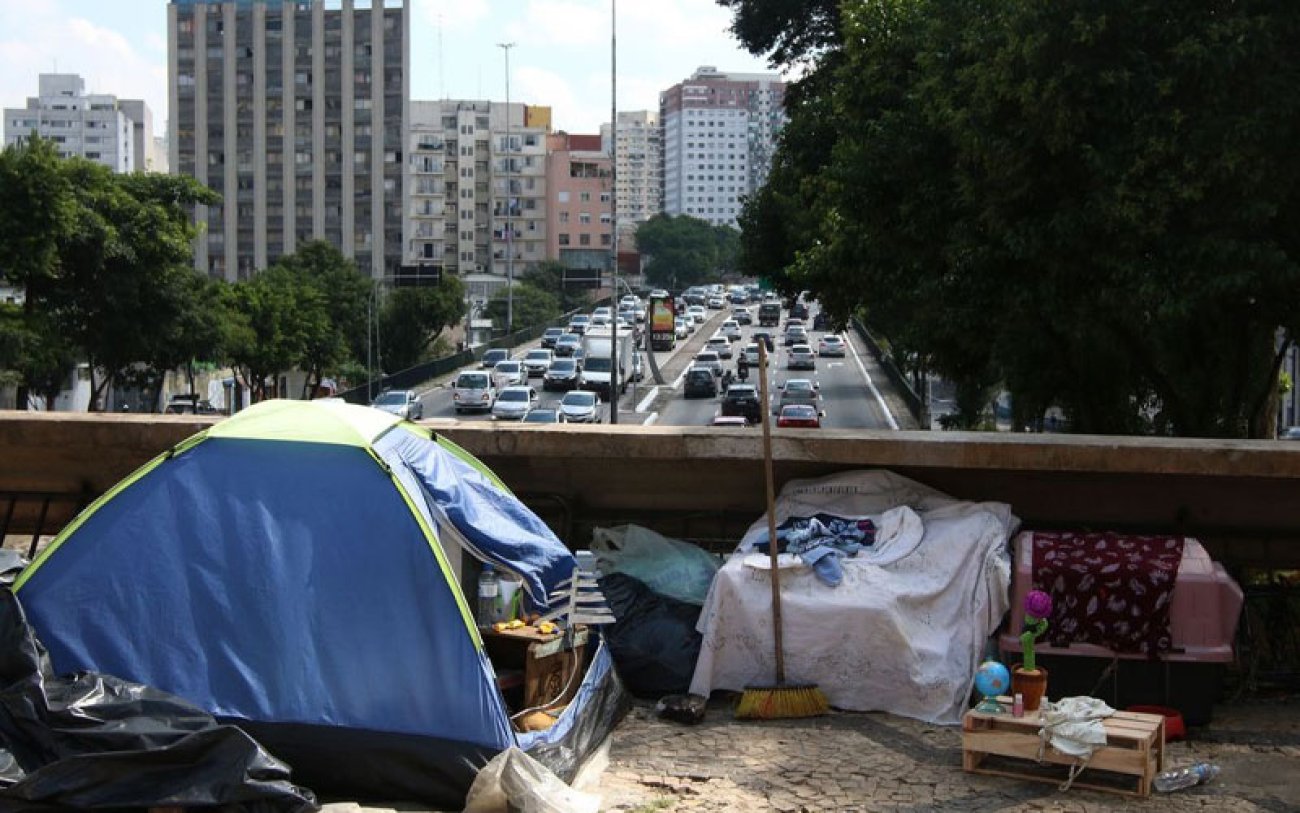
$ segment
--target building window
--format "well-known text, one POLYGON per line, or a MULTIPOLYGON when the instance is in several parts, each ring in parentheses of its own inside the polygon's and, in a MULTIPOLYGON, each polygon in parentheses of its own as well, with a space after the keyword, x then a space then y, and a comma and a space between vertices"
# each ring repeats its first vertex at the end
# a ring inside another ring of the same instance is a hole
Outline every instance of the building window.
POLYGON ((570 235, 566 233, 560 233, 558 243, 562 246, 566 246, 570 245, 570 235))
POLYGON ((590 202, 591 198, 590 192, 584 191, 580 193, 580 202, 590 202))
POLYGON ((579 245, 584 246, 590 246, 591 240, 591 234, 579 234, 579 245))
POLYGON ((570 200, 570 193, 567 191, 559 191, 557 195, 557 201, 560 203, 568 203, 570 200))
POLYGON ((609 203, 611 199, 611 194, 608 192, 601 192, 600 195, 600 202, 605 203, 609 203))
POLYGON ((579 215, 579 222, 582 224, 589 224, 592 222, 590 213, 586 212, 580 212, 579 215))

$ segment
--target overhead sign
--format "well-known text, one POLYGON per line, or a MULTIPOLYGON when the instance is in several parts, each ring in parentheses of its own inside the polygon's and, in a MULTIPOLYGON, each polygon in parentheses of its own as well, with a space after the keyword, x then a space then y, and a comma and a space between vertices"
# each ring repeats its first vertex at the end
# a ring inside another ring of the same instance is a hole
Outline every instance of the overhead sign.
POLYGON ((436 287, 442 282, 442 267, 437 265, 401 265, 392 278, 394 287, 436 287))
POLYGON ((597 289, 603 287, 603 268, 588 268, 576 269, 566 268, 563 273, 563 283, 566 287, 582 289, 597 289))

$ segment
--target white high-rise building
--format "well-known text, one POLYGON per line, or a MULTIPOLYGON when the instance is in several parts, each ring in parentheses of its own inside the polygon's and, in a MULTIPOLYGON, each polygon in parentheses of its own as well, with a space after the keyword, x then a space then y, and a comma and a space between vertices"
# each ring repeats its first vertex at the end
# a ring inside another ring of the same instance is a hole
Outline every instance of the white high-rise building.
MULTIPOLYGON (((617 114, 616 187, 616 207, 620 230, 644 222, 663 210, 663 156, 659 115, 657 111, 622 111, 617 114)), ((606 124, 601 126, 601 137, 604 150, 609 151, 610 126, 606 124)))
POLYGON ((779 133, 785 122, 784 103, 785 84, 776 74, 745 74, 721 72, 712 67, 701 67, 688 79, 660 94, 663 160, 663 205, 665 213, 690 215, 716 224, 735 226, 745 196, 753 193, 766 182, 779 133))
POLYGON ((405 264, 439 266, 445 274, 460 275, 470 301, 485 301, 506 282, 511 271, 516 279, 529 267, 547 259, 546 137, 550 124, 550 108, 521 104, 463 100, 411 101, 406 187, 408 191, 403 229, 405 264), (513 249, 513 262, 507 262, 507 245, 513 249))
POLYGON ((39 74, 37 96, 28 98, 25 108, 5 108, 3 118, 6 145, 19 143, 34 132, 42 138, 51 140, 64 157, 77 156, 101 163, 115 172, 152 171, 145 161, 153 140, 151 111, 141 100, 119 100, 111 94, 86 94, 84 80, 76 74, 39 74))

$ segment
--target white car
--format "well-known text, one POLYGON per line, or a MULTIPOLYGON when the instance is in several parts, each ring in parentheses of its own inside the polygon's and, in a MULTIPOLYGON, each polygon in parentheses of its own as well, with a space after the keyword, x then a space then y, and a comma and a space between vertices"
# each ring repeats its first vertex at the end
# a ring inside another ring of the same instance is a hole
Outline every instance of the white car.
POLYGON ((674 322, 676 339, 687 339, 694 330, 694 326, 693 321, 684 317, 677 317, 674 322))
POLYGON ((706 303, 708 308, 716 310, 724 307, 726 303, 723 297, 717 293, 713 295, 709 296, 706 303))
POLYGON ((716 352, 709 350, 705 350, 696 354, 692 363, 691 367, 703 367, 708 369, 716 376, 720 377, 723 372, 723 366, 720 358, 716 352))
POLYGON ((530 350, 523 359, 523 364, 529 377, 538 376, 544 376, 553 360, 554 360, 554 353, 549 349, 539 349, 530 350))
POLYGON ((493 368, 492 375, 493 383, 499 391, 514 385, 523 385, 527 383, 527 374, 522 362, 515 360, 506 360, 497 363, 493 368))
POLYGON ((560 402, 560 410, 563 421, 567 423, 590 423, 599 422, 599 409, 601 402, 599 396, 594 392, 583 390, 575 390, 566 394, 560 402))
POLYGON ((840 336, 833 334, 826 334, 818 341, 818 355, 824 357, 845 357, 845 342, 840 336))
POLYGON ((520 420, 532 409, 538 405, 539 399, 536 390, 528 386, 509 386, 500 392, 492 408, 491 413, 494 419, 504 419, 520 420))
POLYGON ((704 350, 716 352, 721 359, 730 359, 734 356, 731 346, 731 342, 726 336, 720 335, 715 335, 707 340, 704 350))
POLYGON ((797 344, 787 350, 787 369, 792 370, 815 370, 816 366, 815 361, 815 357, 811 348, 806 344, 797 344))
POLYGON ((497 389, 492 385, 490 373, 482 371, 462 371, 453 384, 453 405, 457 414, 471 410, 490 410, 495 399, 497 389))
POLYGON ((687 317, 692 319, 698 325, 706 321, 708 317, 707 310, 702 306, 696 305, 688 306, 686 313, 687 317))
POLYGON ((736 319, 727 319, 722 324, 718 332, 726 337, 729 341, 734 342, 740 340, 742 334, 740 325, 736 319))

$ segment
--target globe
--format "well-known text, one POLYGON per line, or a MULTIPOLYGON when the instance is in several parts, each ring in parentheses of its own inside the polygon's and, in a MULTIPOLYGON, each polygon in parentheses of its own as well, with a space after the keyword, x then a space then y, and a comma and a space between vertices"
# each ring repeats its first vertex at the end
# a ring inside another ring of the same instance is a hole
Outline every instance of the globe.
POLYGON ((976 709, 982 711, 1001 711, 1001 707, 992 698, 1001 695, 1007 694, 1010 688, 1010 675, 1008 670, 1001 662, 989 660, 980 664, 976 671, 974 683, 977 692, 984 696, 985 701, 976 709))

